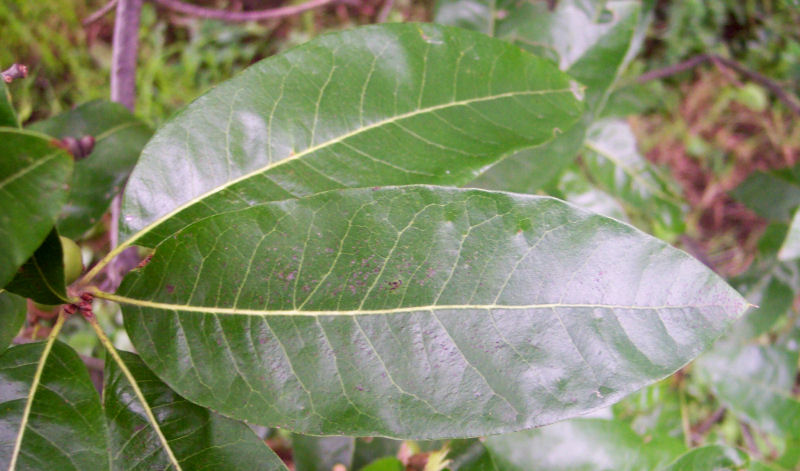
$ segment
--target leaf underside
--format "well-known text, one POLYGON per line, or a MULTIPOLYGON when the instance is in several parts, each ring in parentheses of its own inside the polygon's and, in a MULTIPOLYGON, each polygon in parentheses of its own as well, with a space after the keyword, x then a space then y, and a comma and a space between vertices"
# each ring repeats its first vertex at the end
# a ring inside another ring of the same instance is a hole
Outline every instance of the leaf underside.
POLYGON ((306 433, 429 438, 480 436, 544 425, 610 404, 641 386, 668 375, 693 358, 748 306, 741 297, 707 268, 684 253, 617 221, 586 213, 556 199, 470 190, 410 186, 395 188, 336 191, 302 199, 270 203, 207 218, 160 244, 151 263, 127 276, 118 292, 129 336, 149 367, 182 396, 236 418, 306 433))

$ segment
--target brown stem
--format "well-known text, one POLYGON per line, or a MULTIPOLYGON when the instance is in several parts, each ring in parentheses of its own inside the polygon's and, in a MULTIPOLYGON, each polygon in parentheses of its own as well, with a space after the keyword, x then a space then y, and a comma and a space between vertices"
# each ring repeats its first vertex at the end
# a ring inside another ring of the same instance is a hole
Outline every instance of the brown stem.
POLYGON ((94 23, 98 21, 107 14, 114 9, 117 3, 117 0, 110 0, 108 3, 98 10, 93 13, 82 21, 82 26, 87 27, 94 23))
POLYGON ((736 61, 714 54, 700 54, 685 61, 660 69, 650 71, 640 76, 637 80, 638 83, 644 83, 648 81, 663 78, 688 70, 708 61, 713 63, 718 66, 721 65, 736 71, 750 80, 759 84, 769 90, 795 114, 800 116, 800 101, 796 97, 785 90, 775 81, 759 73, 749 69, 736 61))
POLYGON ((224 21, 235 22, 258 21, 279 18, 294 15, 315 8, 331 4, 343 2, 347 0, 312 0, 302 4, 255 11, 237 12, 212 9, 189 4, 183 2, 179 0, 150 0, 154 3, 168 9, 188 15, 201 18, 218 19, 224 21))
POLYGON ((758 457, 762 456, 760 452, 752 434, 752 431, 749 425, 743 422, 740 423, 743 437, 746 445, 751 455, 758 457))
POLYGON ((111 88, 111 100, 122 104, 133 112, 135 97, 135 76, 137 56, 140 16, 142 0, 119 0, 117 4, 115 25, 112 46, 112 61, 110 82, 111 88))
POLYGON ((28 67, 22 64, 15 63, 5 71, 0 72, 0 76, 2 76, 3 81, 10 84, 13 80, 27 77, 28 73, 28 67))

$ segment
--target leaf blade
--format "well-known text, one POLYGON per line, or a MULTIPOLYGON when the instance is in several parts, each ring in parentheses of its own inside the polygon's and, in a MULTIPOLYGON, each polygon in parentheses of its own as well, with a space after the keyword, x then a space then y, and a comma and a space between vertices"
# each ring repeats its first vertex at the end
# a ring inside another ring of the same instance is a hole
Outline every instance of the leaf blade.
POLYGON ((122 303, 127 332, 145 360, 158 375, 191 400, 236 417, 306 433, 432 438, 486 435, 546 424, 607 404, 687 363, 748 306, 742 298, 696 260, 619 222, 585 213, 555 199, 479 191, 414 186, 373 190, 346 190, 268 204, 208 218, 160 245, 148 266, 127 276, 117 295, 98 294, 122 303), (234 401, 212 400, 218 389, 230 390, 234 401), (422 410, 428 427, 423 431, 416 424, 422 410), (381 406, 386 400, 398 405, 388 412, 381 406), (547 236, 557 230, 567 231, 561 238, 547 236), (422 381, 416 370, 427 372, 428 381, 422 381))
POLYGON ((66 187, 72 171, 72 159, 68 154, 53 144, 49 138, 35 133, 9 128, 0 128, 0 140, 3 144, 4 158, 0 160, 0 206, 5 211, 0 221, 0 286, 5 286, 13 277, 18 268, 31 256, 50 231, 66 198, 66 187))
POLYGON ((322 37, 285 54, 259 63, 196 101, 160 130, 143 152, 126 191, 121 237, 151 246, 195 220, 217 212, 245 207, 253 203, 295 197, 337 188, 416 183, 464 184, 504 153, 550 140, 555 128, 566 129, 577 119, 582 107, 572 93, 570 79, 544 60, 526 54, 508 44, 464 31, 432 25, 397 24, 363 28, 322 37), (281 84, 274 92, 263 84, 281 84))

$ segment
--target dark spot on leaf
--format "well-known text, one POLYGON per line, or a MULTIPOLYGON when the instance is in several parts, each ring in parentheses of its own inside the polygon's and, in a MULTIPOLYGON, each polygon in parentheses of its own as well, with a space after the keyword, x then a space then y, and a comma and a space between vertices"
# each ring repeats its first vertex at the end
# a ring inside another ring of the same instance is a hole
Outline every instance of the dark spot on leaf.
POLYGON ((167 284, 165 288, 166 288, 167 293, 173 293, 175 288, 173 285, 169 284, 167 284))
POLYGON ((402 280, 395 280, 397 281, 392 281, 388 283, 388 284, 390 288, 389 289, 393 291, 394 290, 398 288, 402 285, 402 280))

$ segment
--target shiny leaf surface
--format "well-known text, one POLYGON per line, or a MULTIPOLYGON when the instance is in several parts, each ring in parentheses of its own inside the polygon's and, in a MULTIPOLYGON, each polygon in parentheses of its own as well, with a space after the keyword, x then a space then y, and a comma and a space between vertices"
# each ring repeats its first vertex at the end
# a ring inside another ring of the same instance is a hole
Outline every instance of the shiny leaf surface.
POLYGON ((49 349, 46 342, 32 343, 11 347, 0 356, 0 468, 12 470, 109 470, 109 460, 106 442, 106 430, 99 397, 89 377, 88 371, 75 351, 56 340, 49 349))
POLYGON ((57 230, 53 228, 42 244, 18 271, 16 275, 6 287, 8 291, 31 299, 39 303, 55 305, 64 303, 68 301, 66 289, 62 251, 62 246, 57 230))
POLYGON ((488 438, 482 442, 475 442, 449 455, 454 462, 452 471, 527 471, 534 462, 536 471, 565 471, 569 470, 598 471, 610 470, 621 471, 655 470, 669 463, 686 449, 679 440, 667 436, 649 437, 645 438, 634 433, 628 425, 620 421, 600 419, 575 419, 533 430, 488 438))
POLYGON ((1 289, 0 290, 0 353, 2 353, 11 342, 14 337, 18 334, 25 321, 27 308, 25 299, 1 289))
MULTIPOLYGON (((245 424, 222 416, 205 408, 192 404, 178 395, 156 377, 135 354, 119 352, 124 362, 135 378, 159 424, 160 430, 178 461, 181 469, 246 470, 272 470, 287 471, 282 462, 245 424)), ((147 419, 142 406, 122 371, 112 360, 106 361, 104 393, 104 407, 109 430, 110 453, 114 469, 134 470, 139 469, 176 469, 171 464, 156 432, 147 419)))
POLYGON ((3 155, 0 159, 0 250, 0 287, 4 287, 14 276, 17 270, 30 257, 43 241, 54 225, 57 215, 66 199, 67 187, 72 171, 72 160, 70 156, 51 142, 51 138, 35 133, 8 128, 0 128, 0 145, 3 155))
POLYGON ((394 24, 360 28, 317 38, 286 53, 264 60, 198 99, 159 130, 146 147, 126 189, 121 237, 142 245, 153 245, 190 223, 216 213, 244 208, 262 202, 297 197, 339 188, 418 183, 465 184, 504 154, 550 141, 557 129, 564 131, 581 115, 582 105, 574 95, 576 83, 547 61, 526 53, 508 43, 463 30, 428 24, 394 24))
POLYGON ((798 371, 798 352, 777 346, 758 346, 752 345, 744 347, 722 344, 698 360, 698 366, 710 382, 719 400, 741 417, 762 429, 779 436, 800 438, 800 400, 793 396, 792 391, 798 371))
POLYGON ((512 431, 549 423, 604 406, 686 364, 726 328, 747 307, 742 298, 708 269, 684 253, 619 222, 584 212, 553 198, 430 187, 408 187, 334 191, 303 199, 269 203, 204 219, 159 245, 151 262, 127 276, 117 295, 100 294, 122 303, 127 332, 146 363, 181 395, 233 417, 305 433, 431 438, 474 436, 512 431))
POLYGON ((57 225, 61 234, 71 238, 78 238, 93 226, 108 208, 135 164, 142 149, 153 133, 146 124, 135 117, 121 104, 95 100, 47 120, 37 122, 30 128, 60 139, 66 137, 80 138, 87 135, 94 137, 94 148, 89 156, 76 162, 70 187, 69 197, 60 214, 57 225))

